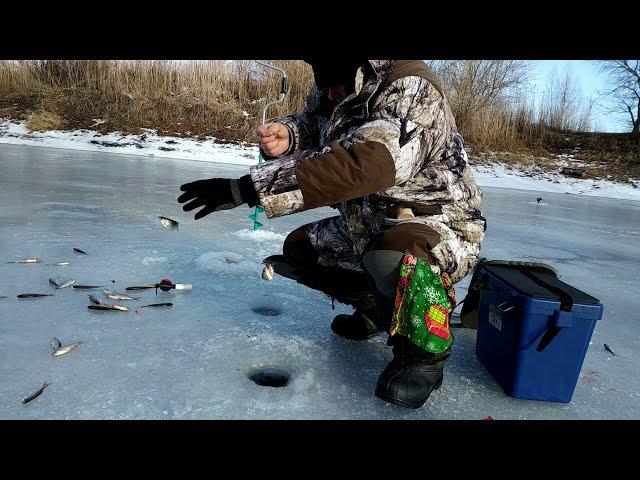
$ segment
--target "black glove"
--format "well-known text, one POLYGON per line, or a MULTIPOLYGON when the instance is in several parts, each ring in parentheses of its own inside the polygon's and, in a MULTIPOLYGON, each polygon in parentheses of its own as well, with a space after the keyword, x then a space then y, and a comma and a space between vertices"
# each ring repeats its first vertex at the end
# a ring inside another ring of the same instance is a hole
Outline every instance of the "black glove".
POLYGON ((195 214, 195 219, 197 220, 215 211, 229 209, 247 203, 251 207, 255 206, 260 202, 249 174, 237 179, 230 179, 216 178, 196 181, 182 185, 179 189, 184 192, 177 200, 181 203, 190 202, 183 206, 183 211, 189 211, 202 206, 205 207, 195 214))

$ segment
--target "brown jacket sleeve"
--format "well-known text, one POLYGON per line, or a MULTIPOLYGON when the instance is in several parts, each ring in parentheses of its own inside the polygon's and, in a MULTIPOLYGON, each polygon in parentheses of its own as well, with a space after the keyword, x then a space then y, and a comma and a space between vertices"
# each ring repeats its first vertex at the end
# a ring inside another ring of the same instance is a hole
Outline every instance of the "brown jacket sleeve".
POLYGON ((388 150, 384 144, 372 141, 353 144, 348 150, 337 141, 329 144, 331 151, 316 157, 301 162, 295 171, 296 178, 304 199, 305 208, 310 209, 337 203, 391 187, 395 181, 395 170, 393 160, 388 150))

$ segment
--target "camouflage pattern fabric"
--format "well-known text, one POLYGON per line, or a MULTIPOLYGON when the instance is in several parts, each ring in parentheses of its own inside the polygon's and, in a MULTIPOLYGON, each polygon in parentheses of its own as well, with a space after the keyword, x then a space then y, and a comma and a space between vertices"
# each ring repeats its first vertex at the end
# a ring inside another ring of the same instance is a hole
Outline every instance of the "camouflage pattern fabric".
MULTIPOLYGON (((321 263, 341 262, 355 265, 374 238, 387 228, 401 222, 419 222, 436 231, 442 240, 429 251, 433 261, 432 269, 436 275, 447 273, 453 284, 464 277, 477 263, 485 228, 485 220, 480 211, 482 193, 468 169, 468 158, 447 101, 438 86, 420 74, 411 74, 389 81, 397 61, 371 60, 359 69, 356 78, 356 91, 334 108, 326 98, 326 92, 315 87, 310 92, 307 106, 302 112, 279 119, 290 131, 292 141, 288 153, 251 168, 251 177, 267 216, 272 218, 305 210, 305 194, 308 205, 330 205, 340 211, 343 221, 321 222, 309 230, 312 237, 325 245, 335 244, 335 249, 328 247, 320 249, 321 263), (393 212, 396 207, 410 207, 416 217, 398 220, 393 212), (363 181, 370 192, 349 199, 349 190, 363 181), (312 195, 308 180, 301 186, 302 178, 309 178, 309 170, 317 181, 312 195), (344 195, 335 195, 343 187, 324 190, 322 186, 343 182, 344 195), (385 146, 385 156, 378 149, 355 148, 359 146, 385 146), (335 166, 347 164, 345 172, 335 170, 335 166), (351 253, 344 248, 347 244, 353 249, 351 253), (370 175, 366 172, 384 172, 370 175)), ((416 61, 416 71, 426 67, 423 62, 416 61)))

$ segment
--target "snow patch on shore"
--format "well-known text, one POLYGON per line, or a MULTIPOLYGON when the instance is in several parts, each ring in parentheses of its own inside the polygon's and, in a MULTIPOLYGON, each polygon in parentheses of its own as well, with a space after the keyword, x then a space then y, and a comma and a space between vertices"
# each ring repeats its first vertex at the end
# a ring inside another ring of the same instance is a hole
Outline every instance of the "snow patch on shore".
POLYGON ((500 163, 486 165, 472 165, 473 174, 478 185, 483 186, 528 190, 542 192, 550 192, 605 197, 640 201, 640 181, 636 180, 631 184, 624 184, 607 180, 577 179, 569 178, 558 173, 536 172, 534 176, 524 168, 513 167, 500 163))
MULTIPOLYGON (((145 133, 138 135, 113 132, 104 135, 96 131, 83 129, 71 131, 59 131, 31 132, 27 129, 25 120, 18 122, 0 118, 0 143, 50 147, 76 150, 95 151, 168 158, 187 159, 187 160, 250 165, 256 164, 259 152, 257 147, 246 144, 217 143, 216 137, 208 137, 204 140, 157 135, 156 130, 144 129, 145 133)), ((100 119, 95 119, 97 124, 100 119)))
MULTIPOLYGON (((0 143, 27 145, 79 150, 107 152, 208 162, 244 165, 256 165, 258 156, 258 149, 256 145, 218 143, 214 137, 208 137, 204 140, 156 135, 156 130, 147 130, 141 135, 125 135, 119 132, 114 132, 104 135, 91 130, 28 132, 25 121, 11 121, 0 117, 0 143)), ((577 179, 567 177, 559 173, 534 171, 525 167, 515 167, 501 163, 475 164, 471 156, 472 170, 478 185, 502 188, 522 189, 541 192, 551 192, 615 198, 640 201, 640 179, 627 184, 605 180, 577 179)), ((261 242, 277 240, 269 237, 269 231, 245 232, 238 232, 236 236, 261 242)), ((572 159, 567 156, 557 166, 568 165, 572 159)), ((103 120, 95 119, 96 125, 103 120)))

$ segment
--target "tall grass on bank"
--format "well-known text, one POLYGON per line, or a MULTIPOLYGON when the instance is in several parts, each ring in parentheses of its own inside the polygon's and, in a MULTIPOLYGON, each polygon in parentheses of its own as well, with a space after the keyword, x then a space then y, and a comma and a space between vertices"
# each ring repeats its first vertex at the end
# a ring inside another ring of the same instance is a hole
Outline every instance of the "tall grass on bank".
MULTIPOLYGON (((47 60, 43 61, 0 61, 0 116, 28 118, 33 128, 97 128, 103 131, 139 132, 140 128, 156 129, 160 134, 210 136, 228 140, 255 141, 254 129, 260 120, 260 110, 265 100, 277 98, 280 77, 249 61, 63 61, 47 60), (95 125, 100 118, 104 123, 95 125)), ((570 79, 553 85, 542 106, 538 107, 528 102, 523 95, 505 95, 523 81, 523 70, 518 62, 494 61, 447 61, 436 73, 441 77, 460 131, 469 145, 483 149, 505 150, 538 149, 548 147, 562 137, 558 129, 589 129, 589 118, 576 114, 574 105, 567 101, 570 79)), ((312 69, 302 61, 273 61, 275 65, 285 68, 289 78, 289 92, 284 102, 268 111, 271 118, 299 111, 304 105, 312 80, 312 69)))
MULTIPOLYGON (((106 120, 99 128, 104 131, 117 130, 136 133, 141 128, 157 129, 159 133, 171 134, 210 135, 225 139, 254 140, 253 131, 260 119, 259 113, 264 101, 278 97, 279 77, 249 61, 209 61, 187 62, 159 61, 49 61, 0 61, 0 114, 46 112, 61 116, 64 128, 85 128, 95 123, 95 119, 106 120)), ((302 109, 312 80, 311 68, 302 61, 274 61, 273 64, 286 68, 290 90, 283 103, 270 110, 267 115, 275 117, 302 109)))

